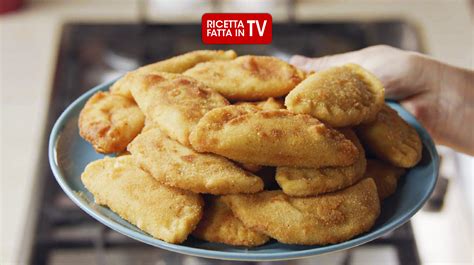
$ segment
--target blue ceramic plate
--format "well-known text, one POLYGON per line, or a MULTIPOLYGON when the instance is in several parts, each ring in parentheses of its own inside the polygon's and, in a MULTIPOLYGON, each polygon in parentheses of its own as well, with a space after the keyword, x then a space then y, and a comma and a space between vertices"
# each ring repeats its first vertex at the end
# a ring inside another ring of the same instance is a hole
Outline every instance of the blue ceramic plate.
POLYGON ((399 105, 392 102, 388 103, 391 107, 398 111, 402 118, 415 127, 421 137, 423 144, 423 156, 421 162, 400 179, 396 193, 383 202, 381 215, 373 228, 369 232, 342 243, 324 246, 310 246, 288 245, 272 241, 262 246, 249 249, 201 241, 191 237, 181 245, 171 244, 154 238, 129 223, 107 208, 95 204, 93 197, 85 188, 80 179, 81 172, 89 162, 102 158, 103 155, 96 153, 90 144, 85 141, 79 136, 77 123, 80 111, 89 97, 99 90, 107 90, 113 82, 109 82, 98 86, 83 95, 71 104, 62 114, 56 122, 50 136, 49 147, 49 157, 50 165, 57 181, 66 194, 81 208, 90 215, 105 225, 125 235, 150 245, 179 253, 203 257, 219 259, 257 261, 292 259, 306 257, 351 248, 369 242, 400 226, 409 220, 422 206, 432 192, 437 179, 439 163, 439 158, 432 140, 424 128, 405 110, 399 105))

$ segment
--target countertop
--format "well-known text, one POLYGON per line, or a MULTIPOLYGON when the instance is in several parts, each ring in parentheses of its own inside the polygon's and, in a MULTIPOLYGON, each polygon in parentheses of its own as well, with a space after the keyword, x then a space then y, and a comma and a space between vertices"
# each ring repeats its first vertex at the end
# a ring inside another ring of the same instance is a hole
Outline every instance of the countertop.
MULTIPOLYGON (((44 1, 34 2, 20 11, 7 14, 0 17, 0 41, 1 133, 1 216, 0 221, 1 231, 0 264, 25 264, 29 255, 29 249, 35 221, 37 198, 36 188, 39 184, 35 178, 39 156, 47 153, 39 148, 45 136, 44 130, 62 23, 70 21, 97 22, 117 21, 128 22, 139 21, 139 8, 136 1, 44 1)), ((459 0, 445 1, 435 0, 419 1, 302 1, 295 11, 297 20, 327 21, 332 20, 368 20, 394 18, 406 19, 421 29, 424 47, 429 54, 436 58, 457 66, 473 68, 473 30, 468 3, 459 0)), ((428 246, 420 246, 426 250, 421 256, 424 262, 440 261, 431 255, 443 250, 443 242, 433 242, 428 246)), ((463 218, 460 216, 442 225, 439 229, 449 231, 449 227, 457 224, 452 222, 463 218)), ((462 247, 472 250, 472 233, 470 241, 461 241, 462 247)), ((199 16, 191 16, 175 17, 176 20, 199 19, 199 16)), ((444 254, 441 261, 451 261, 454 257, 444 254)), ((469 256, 456 257, 460 262, 470 260, 469 256)), ((433 220, 428 217, 421 217, 417 214, 414 219, 415 230, 417 218, 433 220)), ((416 233, 434 233, 421 228, 416 233)), ((278 14, 274 14, 274 19, 279 20, 278 14)))

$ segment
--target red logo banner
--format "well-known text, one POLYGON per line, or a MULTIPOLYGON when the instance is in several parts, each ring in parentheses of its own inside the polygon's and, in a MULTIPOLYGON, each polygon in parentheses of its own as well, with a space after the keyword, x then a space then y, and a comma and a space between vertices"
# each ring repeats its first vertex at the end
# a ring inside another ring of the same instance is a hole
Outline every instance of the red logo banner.
POLYGON ((269 44, 272 40, 272 16, 267 13, 207 13, 202 16, 201 26, 202 32, 202 40, 204 44, 269 44))

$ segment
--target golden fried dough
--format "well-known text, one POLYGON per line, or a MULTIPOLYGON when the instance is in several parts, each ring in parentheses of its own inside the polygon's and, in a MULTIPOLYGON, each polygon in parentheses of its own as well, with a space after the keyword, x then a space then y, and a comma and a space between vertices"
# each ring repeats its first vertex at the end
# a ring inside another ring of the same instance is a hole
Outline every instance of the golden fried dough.
POLYGON ((276 166, 310 167, 341 166, 349 165, 355 162, 358 154, 357 148, 339 132, 326 126, 322 123, 308 115, 295 114, 285 110, 273 110, 263 111, 248 105, 237 106, 232 105, 211 110, 203 117, 190 135, 190 142, 197 152, 212 152, 242 163, 250 163, 259 165, 276 166))
POLYGON ((191 235, 210 242, 224 243, 230 245, 252 247, 261 245, 265 243, 269 240, 269 237, 264 234, 254 231, 244 226, 240 220, 234 216, 230 208, 224 203, 220 197, 213 197, 206 199, 204 213, 203 217, 198 225, 191 235))
POLYGON ((78 125, 80 135, 87 141, 91 143, 96 151, 102 153, 111 153, 124 151, 126 147, 135 137, 140 132, 144 125, 144 116, 142 112, 138 107, 133 100, 119 95, 113 95, 107 92, 98 92, 89 99, 80 113, 78 125))
POLYGON ((305 74, 293 66, 277 58, 265 56, 242 56, 230 61, 217 61, 201 63, 183 73, 203 82, 220 93, 225 97, 229 99, 240 100, 254 100, 265 99, 269 97, 277 97, 284 96, 305 78, 305 74))
POLYGON ((250 102, 243 101, 237 102, 233 105, 252 105, 257 107, 263 110, 274 110, 285 109, 284 102, 279 98, 275 98, 271 97, 266 100, 262 101, 250 102))
POLYGON ((150 126, 158 127, 167 135, 171 138, 185 145, 190 146, 189 139, 190 132, 204 115, 213 108, 225 106, 229 104, 227 100, 219 94, 192 78, 178 74, 164 73, 156 73, 147 75, 135 75, 131 82, 132 86, 132 94, 140 108, 146 116, 147 127, 150 126))
POLYGON ((356 128, 356 132, 364 146, 378 158, 386 161, 397 167, 409 168, 415 166, 421 158, 422 152, 422 145, 421 140, 416 130, 407 123, 399 116, 397 112, 386 105, 379 111, 374 122, 367 124, 362 124, 356 128))
POLYGON ((291 196, 310 196, 339 190, 354 184, 363 177, 366 167, 366 162, 365 153, 363 148, 354 132, 350 129, 341 129, 341 131, 347 139, 351 140, 358 149, 359 151, 358 157, 355 163, 349 166, 330 167, 318 168, 306 168, 284 167, 278 167, 276 173, 275 177, 283 192, 291 196))
POLYGON ((225 51, 219 50, 198 50, 179 55, 168 59, 144 66, 134 71, 128 73, 118 80, 111 86, 110 90, 112 94, 119 94, 128 97, 132 97, 130 90, 132 86, 130 82, 134 75, 148 74, 161 72, 174 73, 181 73, 193 67, 199 63, 210 61, 229 60, 236 58, 237 54, 232 50, 225 51))
POLYGON ((317 72, 311 75, 288 94, 285 100, 285 104, 289 110, 298 113, 304 113, 309 114, 330 125, 336 127, 340 127, 356 125, 373 119, 384 103, 384 89, 380 81, 374 76, 361 67, 355 64, 348 64, 343 66, 330 68, 324 71, 317 72))
POLYGON ((171 186, 180 188, 198 193, 224 194, 243 193, 253 193, 263 190, 263 181, 258 177, 240 168, 231 162, 222 157, 211 154, 201 154, 167 137, 158 129, 149 129, 136 137, 128 147, 128 149, 139 166, 151 174, 157 180, 161 183, 171 186))
POLYGON ((201 218, 203 210, 203 202, 200 195, 174 188, 168 187, 157 182, 148 174, 135 165, 130 155, 126 155, 116 158, 106 158, 92 162, 87 166, 81 178, 85 186, 94 196, 96 203, 106 206, 142 230, 150 234, 154 237, 172 243, 182 243, 196 226, 201 218))
POLYGON ((369 178, 362 180, 353 186, 340 191, 314 197, 306 197, 302 198, 290 197, 281 191, 266 191, 255 194, 244 195, 240 194, 222 196, 223 200, 231 209, 235 216, 241 220, 245 226, 268 235, 283 243, 309 245, 323 245, 341 242, 367 231, 372 227, 380 212, 380 204, 374 180, 369 178))
POLYGON ((390 196, 396 191, 398 179, 405 173, 405 169, 393 166, 385 162, 372 159, 367 160, 367 169, 364 177, 373 178, 376 184, 378 193, 380 200, 382 200, 390 196))

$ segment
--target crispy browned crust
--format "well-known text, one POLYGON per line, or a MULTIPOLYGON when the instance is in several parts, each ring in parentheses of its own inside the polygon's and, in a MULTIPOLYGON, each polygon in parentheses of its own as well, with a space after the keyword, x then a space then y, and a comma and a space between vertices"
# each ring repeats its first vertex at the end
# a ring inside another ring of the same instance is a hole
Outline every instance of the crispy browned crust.
POLYGON ((276 179, 283 191, 285 193, 291 196, 310 196, 339 190, 354 184, 362 178, 366 169, 366 162, 365 153, 363 148, 354 132, 350 129, 346 128, 340 130, 346 138, 352 141, 359 151, 358 157, 355 163, 349 166, 317 168, 278 167, 276 173, 276 179))
POLYGON ((96 203, 106 206, 134 225, 156 238, 172 243, 182 243, 196 226, 201 218, 203 210, 203 202, 201 197, 197 194, 165 186, 157 182, 148 174, 135 165, 130 155, 126 155, 116 158, 106 158, 92 162, 87 167, 80 178, 86 187, 94 196, 96 203))
POLYGON ((191 235, 210 242, 224 243, 230 245, 252 247, 261 245, 267 242, 270 238, 264 234, 255 231, 244 226, 240 220, 234 216, 230 208, 222 202, 221 198, 217 197, 213 197, 206 199, 204 213, 203 217, 198 225, 191 235))
POLYGON ((229 99, 240 100, 256 100, 284 96, 305 78, 305 73, 301 71, 293 66, 277 58, 265 56, 255 56, 249 55, 242 56, 230 61, 217 61, 201 63, 183 73, 203 82, 220 93, 225 97, 229 99))
POLYGON ((137 164, 152 175, 159 182, 167 185, 199 193, 222 194, 247 193, 253 193, 263 190, 263 181, 258 177, 240 168, 231 162, 224 158, 213 154, 201 154, 167 137, 158 129, 148 129, 135 138, 128 148, 137 164))
POLYGON ((231 208, 234 215, 240 219, 247 227, 268 235, 283 243, 309 245, 323 245, 341 242, 367 231, 373 226, 380 212, 380 204, 375 183, 371 178, 362 180, 353 186, 340 191, 314 197, 301 198, 288 196, 281 191, 266 191, 255 194, 243 195, 229 195, 223 196, 223 201, 231 208))
POLYGON ((142 129, 144 125, 144 115, 133 100, 119 95, 113 95, 107 92, 98 92, 89 99, 80 113, 78 125, 80 135, 87 141, 91 143, 97 152, 104 153, 113 153, 123 151, 126 147, 142 129))
POLYGON ((273 110, 263 111, 256 107, 249 105, 232 105, 211 110, 201 119, 190 135, 190 142, 197 152, 212 152, 242 163, 250 163, 259 165, 278 166, 310 167, 341 166, 349 165, 355 162, 358 152, 357 148, 339 132, 326 126, 322 123, 308 115, 295 114, 285 110, 273 110))
POLYGON ((377 188, 378 193, 380 200, 384 199, 395 193, 397 187, 398 179, 405 173, 405 169, 393 166, 385 162, 379 160, 369 159, 367 162, 367 169, 365 175, 366 178, 371 178, 375 181, 377 188))
POLYGON ((110 89, 111 93, 118 94, 131 98, 132 96, 130 92, 131 84, 129 83, 131 78, 136 74, 146 74, 162 72, 173 73, 181 73, 193 67, 199 63, 217 60, 230 60, 236 58, 237 54, 232 50, 222 51, 224 50, 200 50, 196 51, 193 51, 151 64, 141 67, 134 71, 128 73, 114 83, 110 89))
POLYGON ((377 115, 375 121, 371 123, 358 126, 356 129, 357 134, 365 147, 380 159, 388 162, 397 167, 409 168, 414 166, 420 161, 422 153, 422 145, 421 140, 416 130, 407 123, 399 116, 397 112, 385 104, 377 115))
POLYGON ((133 96, 138 105, 145 115, 147 126, 158 127, 167 135, 171 138, 185 145, 190 146, 189 139, 189 135, 191 131, 202 117, 206 113, 214 108, 229 105, 228 101, 218 93, 192 78, 178 74, 164 73, 157 73, 145 75, 137 75, 130 81, 133 96))
POLYGON ((336 127, 353 126, 373 119, 384 103, 384 88, 380 81, 374 76, 359 66, 354 64, 347 64, 340 67, 335 67, 312 74, 302 82, 293 90, 289 93, 285 100, 285 104, 289 110, 298 113, 304 113, 309 114, 330 125, 336 127))

